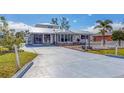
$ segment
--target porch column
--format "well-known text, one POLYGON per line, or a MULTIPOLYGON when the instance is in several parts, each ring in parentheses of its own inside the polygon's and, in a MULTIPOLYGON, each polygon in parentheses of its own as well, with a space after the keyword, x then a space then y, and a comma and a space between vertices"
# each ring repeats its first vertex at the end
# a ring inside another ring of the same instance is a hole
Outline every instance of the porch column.
POLYGON ((63 41, 65 44, 65 34, 63 34, 63 41))
POLYGON ((43 35, 42 38, 44 44, 44 34, 42 34, 43 35))
POLYGON ((34 36, 36 34, 31 34, 31 39, 30 37, 31 43, 32 44, 34 44, 34 39, 35 41, 34 36))
POLYGON ((56 45, 57 42, 57 38, 56 40, 57 34, 54 34, 54 38, 55 40, 54 39, 56 45))
POLYGON ((60 37, 60 44, 61 42, 61 33, 59 39, 60 37))
POLYGON ((53 41, 53 36, 54 35, 50 34, 50 42, 52 45, 53 41))
POLYGON ((69 43, 69 33, 67 36, 67 43, 69 43))

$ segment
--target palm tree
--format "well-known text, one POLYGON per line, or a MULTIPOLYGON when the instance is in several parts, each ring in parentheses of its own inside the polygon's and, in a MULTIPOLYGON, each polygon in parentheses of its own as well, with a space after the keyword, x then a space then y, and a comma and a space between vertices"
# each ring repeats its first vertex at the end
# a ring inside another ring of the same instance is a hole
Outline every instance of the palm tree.
POLYGON ((58 25, 58 19, 56 18, 52 18, 50 23, 53 24, 58 25))
POLYGON ((60 20, 60 29, 65 30, 69 30, 70 27, 69 22, 69 21, 66 17, 62 17, 60 20))
POLYGON ((98 29, 96 28, 100 29, 100 31, 102 35, 103 42, 103 46, 105 46, 105 33, 112 30, 112 26, 110 24, 114 23, 110 20, 98 20, 95 22, 99 24, 95 26, 94 29, 98 29))

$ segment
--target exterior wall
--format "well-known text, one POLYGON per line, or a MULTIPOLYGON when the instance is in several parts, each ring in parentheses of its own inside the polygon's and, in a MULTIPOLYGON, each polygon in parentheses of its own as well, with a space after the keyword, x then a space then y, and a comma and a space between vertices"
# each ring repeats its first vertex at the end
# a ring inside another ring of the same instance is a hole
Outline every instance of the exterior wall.
MULTIPOLYGON (((102 38, 104 37, 100 36, 93 36, 93 41, 102 41, 102 38)), ((105 38, 106 41, 112 41, 112 35, 106 35, 105 38)))

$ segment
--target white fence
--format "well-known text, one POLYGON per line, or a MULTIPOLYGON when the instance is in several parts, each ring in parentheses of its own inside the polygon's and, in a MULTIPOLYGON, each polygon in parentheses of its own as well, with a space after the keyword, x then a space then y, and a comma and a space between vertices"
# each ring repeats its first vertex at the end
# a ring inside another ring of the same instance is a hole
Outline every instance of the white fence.
MULTIPOLYGON (((118 45, 118 42, 116 41, 106 41, 105 47, 108 48, 115 48, 116 46, 117 45, 118 45)), ((102 48, 103 47, 102 42, 91 42, 90 45, 94 48, 102 48)), ((121 46, 118 46, 120 48, 124 48, 124 41, 121 41, 121 46)))

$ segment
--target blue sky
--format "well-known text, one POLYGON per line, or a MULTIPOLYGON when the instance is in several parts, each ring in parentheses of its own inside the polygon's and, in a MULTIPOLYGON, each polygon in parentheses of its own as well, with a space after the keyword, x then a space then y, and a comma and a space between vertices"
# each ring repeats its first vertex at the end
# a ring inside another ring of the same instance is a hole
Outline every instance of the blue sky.
POLYGON ((84 29, 88 27, 93 26, 95 24, 96 20, 101 19, 99 20, 110 19, 114 21, 112 22, 120 22, 124 21, 124 14, 0 14, 0 16, 5 16, 8 21, 19 22, 25 23, 25 24, 29 25, 33 25, 37 23, 45 23, 50 22, 50 21, 52 17, 56 17, 59 18, 63 16, 69 19, 71 27, 71 29, 84 29))

